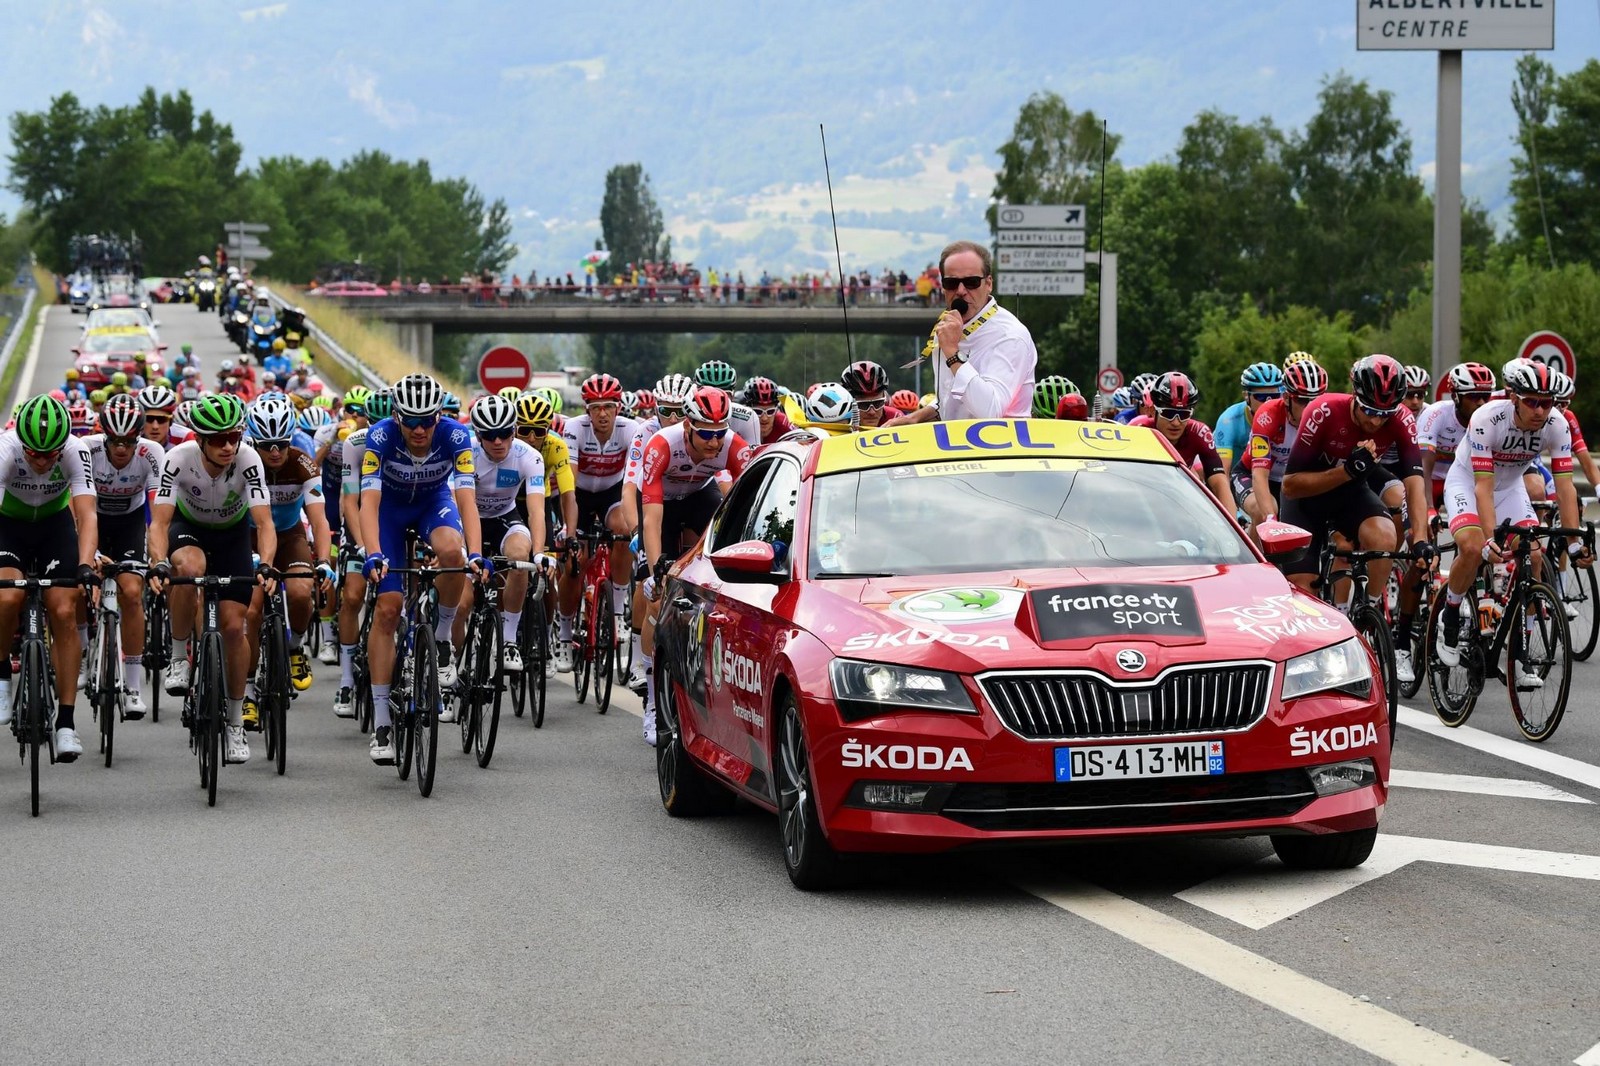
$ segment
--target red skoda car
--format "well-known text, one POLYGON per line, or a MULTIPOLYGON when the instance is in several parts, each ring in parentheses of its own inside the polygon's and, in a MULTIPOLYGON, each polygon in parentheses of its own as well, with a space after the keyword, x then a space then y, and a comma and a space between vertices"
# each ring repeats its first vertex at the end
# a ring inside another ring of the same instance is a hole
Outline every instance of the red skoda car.
MULTIPOLYGON (((1101 423, 997 420, 922 424, 768 447, 739 478, 702 541, 673 568, 657 638, 659 790, 668 813, 681 817, 728 806, 737 794, 776 813, 786 869, 799 888, 826 888, 852 853, 934 851, 975 844, 1165 835, 1269 836, 1282 861, 1294 867, 1355 867, 1369 856, 1387 797, 1391 728, 1377 663, 1340 612, 1293 589, 1153 431, 1101 423)), ((1273 554, 1304 550, 1310 534, 1284 525, 1262 533, 1273 554)))

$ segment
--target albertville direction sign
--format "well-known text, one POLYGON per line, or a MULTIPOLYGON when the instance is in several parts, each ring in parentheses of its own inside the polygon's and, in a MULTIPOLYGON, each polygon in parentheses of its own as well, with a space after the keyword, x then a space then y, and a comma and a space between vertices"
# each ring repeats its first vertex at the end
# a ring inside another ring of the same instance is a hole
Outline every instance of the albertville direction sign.
POLYGON ((1357 0, 1357 48, 1363 50, 1546 50, 1554 47, 1554 0, 1357 0))

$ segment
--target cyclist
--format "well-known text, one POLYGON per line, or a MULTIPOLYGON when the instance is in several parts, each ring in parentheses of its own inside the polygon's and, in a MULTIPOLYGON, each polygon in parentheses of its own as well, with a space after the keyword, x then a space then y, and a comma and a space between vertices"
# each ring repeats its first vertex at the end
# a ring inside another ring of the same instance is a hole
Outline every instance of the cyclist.
POLYGON ((656 401, 653 391, 649 389, 640 389, 635 391, 635 421, 642 421, 654 415, 656 406, 656 401))
MULTIPOLYGON (((89 451, 96 494, 99 556, 115 563, 144 563, 146 558, 146 528, 145 505, 157 491, 165 454, 163 447, 139 435, 144 426, 140 404, 128 396, 111 397, 98 417, 98 433, 83 440, 89 451)), ((142 596, 143 580, 139 573, 125 572, 117 576, 121 622, 124 711, 129 719, 143 718, 147 710, 141 690, 146 633, 142 596)), ((89 665, 86 658, 79 676, 80 687, 86 682, 89 665)), ((87 626, 83 626, 80 638, 87 638, 87 626)))
MULTIPOLYGON (((624 510, 632 529, 632 543, 641 544, 642 518, 640 499, 645 448, 661 429, 680 423, 685 418, 688 401, 697 386, 684 375, 672 374, 661 379, 656 386, 657 407, 654 415, 640 425, 631 442, 623 489, 624 510)), ((637 581, 633 590, 632 619, 630 630, 632 670, 626 683, 631 690, 643 695, 646 679, 642 658, 642 626, 649 606, 637 581)), ((754 377, 746 386, 756 385, 760 399, 766 391, 756 383, 768 380, 754 377)), ((647 566, 648 561, 639 547, 639 566, 647 566)), ((767 417, 757 411, 764 426, 767 417)), ((635 566, 635 579, 643 578, 635 566)), ((781 414, 773 414, 774 425, 781 414)))
POLYGON ((1216 449, 1210 428, 1192 416, 1200 391, 1183 372, 1172 371, 1161 375, 1146 393, 1155 414, 1132 419, 1131 426, 1150 426, 1167 438, 1187 466, 1198 464, 1201 477, 1231 517, 1237 510, 1226 469, 1216 449))
MULTIPOLYGON (((312 457, 291 443, 296 417, 291 404, 274 396, 259 400, 249 408, 248 427, 265 472, 276 545, 275 555, 262 554, 278 571, 309 570, 314 567, 326 594, 335 575, 331 563, 331 540, 321 476, 312 457), (305 525, 310 524, 311 540, 307 540, 305 525)), ((313 613, 314 593, 307 580, 287 581, 285 590, 289 619, 289 668, 291 685, 300 692, 309 688, 313 679, 304 640, 313 613)), ((257 658, 265 597, 258 592, 252 601, 248 618, 251 664, 257 658)), ((256 728, 255 693, 249 693, 243 721, 247 728, 256 728)))
POLYGON ((1249 452, 1235 468, 1234 485, 1241 507, 1255 526, 1276 516, 1280 506, 1282 480, 1306 407, 1326 392, 1328 381, 1326 370, 1307 358, 1290 365, 1284 373, 1284 396, 1265 403, 1258 409, 1252 422, 1249 452))
POLYGON ((262 368, 264 375, 271 374, 276 380, 287 376, 292 372, 293 364, 286 352, 286 343, 283 337, 274 338, 271 347, 272 353, 263 359, 262 368))
MULTIPOLYGON (((82 440, 71 435, 67 407, 50 396, 36 396, 23 403, 16 413, 15 428, 0 437, 0 470, 6 478, 0 503, 0 580, 16 580, 28 575, 42 580, 70 579, 75 575, 68 557, 69 545, 77 543, 77 577, 85 582, 94 579, 98 528, 90 454, 82 440)), ((52 639, 51 650, 58 704, 53 745, 58 761, 73 762, 83 751, 75 730, 74 709, 82 648, 77 624, 79 590, 63 587, 43 590, 52 639)), ((0 590, 0 649, 10 649, 26 596, 22 589, 0 590)), ((11 659, 8 651, 0 656, 0 723, 9 722, 12 714, 10 697, 11 659)))
MULTIPOLYGON (((736 373, 734 366, 724 361, 713 359, 703 363, 694 371, 695 385, 719 388, 733 398, 736 373)), ((732 429, 748 441, 755 441, 760 435, 759 420, 753 410, 741 403, 733 402, 730 423, 732 429)))
MULTIPOLYGON (((1386 507, 1371 488, 1369 475, 1391 441, 1399 443, 1400 469, 1408 502, 1413 557, 1425 561, 1434 550, 1427 532, 1427 512, 1412 414, 1404 406, 1404 372, 1399 363, 1387 355, 1375 354, 1359 360, 1351 370, 1351 394, 1325 394, 1308 405, 1301 419, 1282 482, 1283 520, 1313 531, 1312 544, 1302 559, 1285 568, 1290 580, 1309 591, 1320 565, 1321 550, 1330 528, 1363 550, 1397 550, 1396 530, 1386 507)), ((1372 588, 1386 588, 1391 562, 1382 559, 1371 566, 1372 588)))
POLYGON ((1080 394, 1076 385, 1064 375, 1048 375, 1035 382, 1032 404, 1032 418, 1055 419, 1062 400, 1071 395, 1080 394))
MULTIPOLYGON (((597 518, 618 537, 611 547, 611 568, 614 578, 611 609, 616 617, 615 632, 621 632, 627 586, 620 578, 629 572, 628 539, 632 531, 631 521, 622 508, 622 491, 628 452, 638 427, 635 422, 618 416, 622 387, 617 379, 608 374, 595 374, 584 381, 581 388, 586 414, 569 419, 563 432, 575 466, 578 510, 578 529, 568 532, 588 531, 597 518)), ((559 579, 557 669, 571 668, 571 626, 582 591, 581 570, 587 557, 581 551, 571 567, 564 567, 559 579)))
MULTIPOLYGON (((468 566, 477 576, 489 570, 482 556, 472 453, 466 427, 441 417, 445 392, 431 376, 414 373, 399 380, 392 391, 394 416, 368 428, 361 468, 360 537, 368 552, 362 569, 367 580, 380 583, 368 650, 376 726, 368 754, 376 764, 393 763, 392 722, 389 696, 395 664, 395 638, 403 600, 401 575, 387 572, 390 558, 411 565, 406 553, 405 531, 409 528, 432 547, 442 567, 468 566)), ((465 582, 462 574, 446 574, 438 577, 437 627, 440 688, 454 687, 457 672, 450 643, 452 625, 465 582)))
POLYGON ((1129 419, 1122 417, 1126 412, 1130 418, 1137 413, 1137 406, 1134 400, 1131 385, 1120 386, 1111 393, 1106 409, 1108 413, 1102 416, 1104 420, 1124 423, 1129 419))
MULTIPOLYGON (((539 449, 515 437, 517 413, 514 403, 499 396, 483 396, 473 405, 470 416, 476 437, 472 452, 477 484, 476 499, 484 543, 490 550, 515 561, 526 562, 531 558, 534 544, 544 544, 545 494, 545 467, 539 449), (527 498, 526 521, 519 515, 515 502, 521 497, 527 498)), ((513 568, 507 573, 500 604, 503 637, 502 666, 507 672, 520 672, 523 668, 517 637, 528 581, 527 571, 513 568)), ((467 612, 472 608, 470 590, 464 590, 454 636, 458 642, 464 638, 467 612)), ((453 713, 451 702, 445 701, 446 714, 453 713)))
MULTIPOLYGON (((272 560, 277 548, 261 458, 244 440, 245 407, 235 396, 214 393, 197 401, 188 416, 196 437, 167 452, 147 534, 152 587, 159 596, 167 576, 246 575, 252 571, 251 523, 262 560, 272 560)), ((227 716, 226 762, 243 763, 251 756, 241 721, 249 661, 245 653, 245 620, 253 589, 242 582, 218 589, 223 646, 235 650, 224 658, 227 716)), ((170 609, 173 656, 164 679, 167 693, 182 696, 190 682, 190 636, 197 619, 199 596, 195 586, 172 587, 170 609)), ((266 564, 254 568, 259 577, 266 564)))
POLYGON ((574 475, 566 442, 559 433, 551 432, 555 411, 547 396, 538 391, 522 394, 517 401, 517 437, 539 450, 544 463, 546 491, 547 535, 544 541, 535 543, 536 552, 552 545, 564 531, 576 528, 578 517, 574 475))
POLYGON ((1226 468, 1232 469, 1245 457, 1255 415, 1265 403, 1282 395, 1285 374, 1276 366, 1268 362, 1258 362, 1247 367, 1239 376, 1244 398, 1226 408, 1218 418, 1214 435, 1216 449, 1226 468))
POLYGON ((61 390, 62 396, 57 398, 64 402, 69 402, 74 400, 89 401, 89 392, 80 379, 80 372, 75 368, 68 368, 65 372, 65 380, 61 390))
MULTIPOLYGON (((1493 541, 1497 522, 1504 517, 1521 529, 1537 523, 1523 478, 1524 470, 1548 447, 1562 526, 1575 527, 1579 516, 1577 494, 1572 482, 1572 437, 1567 421, 1553 411, 1555 395, 1564 389, 1563 375, 1540 363, 1517 359, 1504 367, 1502 379, 1510 398, 1486 402, 1471 416, 1464 439, 1446 475, 1444 502, 1459 555, 1448 576, 1445 610, 1441 612, 1436 652, 1441 662, 1452 667, 1460 662, 1461 605, 1481 562, 1502 562, 1504 549, 1493 541)), ((1520 660, 1513 670, 1515 687, 1523 691, 1541 687, 1544 679, 1520 660)), ((1573 538, 1566 552, 1583 566, 1592 562, 1580 539, 1573 538)), ((1539 572, 1538 552, 1532 566, 1539 572)))
POLYGON ((915 413, 919 406, 919 401, 916 393, 909 389, 901 389, 892 394, 889 399, 889 406, 895 418, 915 413))
POLYGON ((1582 468, 1591 486, 1600 487, 1600 469, 1587 447, 1577 415, 1572 411, 1570 405, 1575 393, 1575 384, 1570 376, 1562 375, 1563 388, 1555 395, 1556 408, 1562 412, 1572 434, 1574 458, 1582 468))
MULTIPOLYGON (((744 404, 756 413, 760 430, 759 444, 767 444, 779 439, 794 428, 782 410, 781 397, 778 387, 770 378, 755 376, 747 381, 744 390, 744 404)), ((639 450, 642 456, 642 443, 639 450)))
MULTIPOLYGON (((723 472, 736 478, 750 458, 751 446, 730 430, 731 400, 720 388, 696 387, 686 406, 686 420, 662 429, 648 442, 641 466, 642 550, 654 566, 642 586, 647 599, 654 601, 661 578, 679 553, 686 535, 702 534, 724 496, 716 477, 723 472)), ((655 680, 653 672, 654 621, 646 611, 640 657, 646 676, 644 739, 655 746, 655 680)))
MULTIPOLYGON (((841 375, 840 382, 852 396, 859 415, 859 428, 863 430, 874 429, 884 423, 888 391, 886 370, 875 362, 861 360, 848 365, 841 375)), ((756 439, 745 437, 748 443, 758 443, 756 439)), ((740 426, 735 425, 734 429, 744 433, 740 426)))
POLYGON ((354 661, 366 591, 366 580, 363 574, 365 554, 359 540, 362 528, 359 513, 362 459, 365 454, 368 428, 392 415, 392 403, 388 390, 369 395, 364 405, 365 419, 343 442, 339 504, 341 519, 341 565, 342 579, 339 598, 338 633, 341 673, 341 683, 334 700, 334 712, 337 717, 352 718, 357 714, 354 704, 354 661))
POLYGON ((1125 409, 1119 407, 1114 420, 1128 425, 1134 418, 1142 416, 1153 417, 1154 412, 1151 407, 1148 395, 1149 390, 1159 378, 1159 374, 1146 372, 1135 376, 1128 386, 1131 406, 1125 409))
MULTIPOLYGON (((313 437, 313 460, 320 474, 331 544, 342 544, 343 508, 342 491, 345 442, 350 435, 366 425, 366 404, 371 396, 370 390, 360 385, 351 388, 343 400, 344 420, 332 420, 317 429, 313 437), (326 508, 329 499, 336 504, 332 509, 326 508)), ((324 596, 324 614, 317 620, 323 631, 319 659, 326 665, 335 665, 340 658, 334 631, 338 586, 337 581, 331 593, 324 596)))

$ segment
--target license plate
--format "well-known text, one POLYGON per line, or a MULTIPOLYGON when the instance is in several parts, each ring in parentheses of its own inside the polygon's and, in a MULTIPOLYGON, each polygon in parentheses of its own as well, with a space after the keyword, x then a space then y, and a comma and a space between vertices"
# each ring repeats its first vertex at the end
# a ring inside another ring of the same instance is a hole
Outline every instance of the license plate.
POLYGON ((1055 779, 1059 782, 1094 780, 1220 775, 1225 772, 1224 744, 1219 740, 1136 745, 1116 745, 1073 747, 1056 747, 1055 752, 1055 779))

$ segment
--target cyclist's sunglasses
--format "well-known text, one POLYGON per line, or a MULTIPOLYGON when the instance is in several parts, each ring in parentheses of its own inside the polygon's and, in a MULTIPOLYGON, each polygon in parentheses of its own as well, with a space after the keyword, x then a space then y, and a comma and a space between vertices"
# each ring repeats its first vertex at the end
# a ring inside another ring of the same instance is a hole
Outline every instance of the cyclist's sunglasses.
POLYGON ((549 428, 521 427, 517 431, 517 436, 525 438, 541 438, 547 435, 549 428))
POLYGON ((953 277, 947 276, 942 278, 942 285, 945 291, 953 292, 963 286, 969 291, 975 291, 983 282, 988 275, 976 275, 972 276, 953 277))
POLYGON ((657 410, 657 416, 661 419, 683 419, 686 415, 686 410, 683 406, 658 405, 657 410))
POLYGON ((1357 405, 1361 411, 1369 417, 1378 418, 1386 418, 1392 416, 1399 408, 1390 408, 1386 409, 1370 407, 1371 406, 1359 403, 1357 405))
POLYGON ((477 435, 480 440, 493 442, 497 442, 509 440, 513 435, 513 430, 509 428, 505 429, 488 431, 479 431, 477 435))
POLYGON ((424 416, 399 416, 399 420, 402 426, 407 429, 433 428, 439 422, 439 414, 424 416))
POLYGON ((24 452, 30 459, 41 460, 54 460, 60 457, 64 450, 64 445, 63 447, 48 451, 38 451, 24 447, 24 452))
POLYGON ((1253 392, 1249 394, 1251 399, 1261 404, 1280 397, 1281 393, 1276 391, 1271 392, 1253 392))
POLYGON ((135 447, 138 443, 140 438, 136 436, 108 436, 105 437, 105 442, 108 447, 129 448, 135 447))
POLYGON ((243 439, 244 434, 241 429, 227 432, 211 434, 197 434, 198 439, 204 444, 216 447, 223 447, 238 446, 243 439))
POLYGON ((882 398, 875 400, 865 400, 857 401, 857 408, 869 411, 881 410, 886 406, 886 401, 882 398))
POLYGON ((760 417, 770 417, 775 416, 778 412, 778 407, 768 407, 754 408, 755 413, 760 417))
POLYGON ((144 417, 145 424, 170 424, 172 421, 172 415, 161 413, 147 413, 144 417))
POLYGON ((1407 399, 1422 400, 1426 400, 1430 397, 1428 390, 1422 389, 1417 390, 1408 390, 1405 395, 1407 399))
POLYGON ((1186 408, 1160 408, 1156 411, 1160 417, 1170 421, 1187 421, 1192 415, 1192 409, 1186 408))
POLYGON ((705 441, 719 441, 726 437, 729 431, 727 427, 719 429, 703 429, 695 428, 694 432, 696 436, 705 441))
POLYGON ((1554 404, 1553 398, 1535 398, 1524 396, 1519 396, 1517 401, 1532 410, 1549 410, 1554 404))
POLYGON ((255 443, 256 449, 264 451, 284 451, 291 447, 291 440, 257 440, 255 443))

